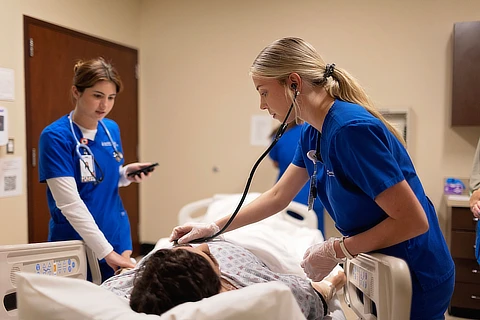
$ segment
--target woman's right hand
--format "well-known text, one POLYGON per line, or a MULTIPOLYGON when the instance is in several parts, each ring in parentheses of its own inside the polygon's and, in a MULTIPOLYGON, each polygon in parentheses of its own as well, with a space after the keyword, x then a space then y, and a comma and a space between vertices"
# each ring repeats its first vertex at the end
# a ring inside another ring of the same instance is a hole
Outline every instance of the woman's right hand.
POLYGON ((206 237, 210 237, 220 231, 219 227, 214 223, 206 224, 208 223, 187 223, 183 225, 175 227, 172 231, 170 237, 170 241, 176 241, 180 244, 189 242, 193 240, 206 237))
POLYGON ((107 263, 115 272, 120 268, 134 268, 135 264, 128 258, 119 254, 114 251, 111 251, 106 257, 105 255, 105 259, 107 263))

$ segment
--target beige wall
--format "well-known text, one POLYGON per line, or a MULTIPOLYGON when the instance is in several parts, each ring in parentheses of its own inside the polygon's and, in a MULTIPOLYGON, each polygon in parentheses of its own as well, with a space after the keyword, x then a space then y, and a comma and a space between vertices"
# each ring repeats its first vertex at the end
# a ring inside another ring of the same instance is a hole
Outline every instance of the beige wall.
MULTIPOLYGON (((141 40, 142 158, 162 163, 152 181, 142 189, 142 203, 143 209, 141 233, 144 241, 152 241, 169 233, 176 221, 175 217, 182 204, 221 192, 241 192, 253 162, 263 149, 249 146, 250 115, 262 112, 258 109, 259 99, 248 74, 250 64, 261 49, 275 39, 285 36, 297 36, 305 38, 319 50, 327 62, 333 62, 348 70, 360 80, 380 108, 410 108, 412 118, 410 151, 423 184, 436 207, 440 208, 443 176, 468 176, 480 128, 450 128, 450 113, 452 66, 452 33, 454 21, 480 20, 480 2, 460 0, 388 1, 383 0, 341 1, 336 0, 270 1, 245 0, 241 1, 166 1, 144 0, 142 10, 141 40), (221 170, 217 173, 211 172, 214 165, 221 170)), ((269 162, 260 168, 252 190, 261 191, 270 186, 275 177, 269 162)))
MULTIPOLYGON (((24 72, 23 39, 23 14, 32 17, 112 41, 134 47, 139 47, 139 38, 140 2, 133 0, 84 0, 80 1, 68 0, 0 0, 0 67, 13 69, 15 73, 15 101, 11 102, 0 101, 0 106, 8 107, 9 117, 9 136, 15 139, 15 156, 20 156, 25 164, 26 146, 24 72)), ((0 198, 0 244, 26 243, 28 239, 26 181, 26 173, 24 168, 24 180, 23 195, 7 198, 0 198)), ((0 157, 11 157, 5 154, 5 147, 0 147, 0 157)))
MULTIPOLYGON (((0 101, 10 112, 10 135, 16 142, 16 156, 25 157, 25 114, 23 64, 23 14, 140 49, 140 159, 146 161, 157 161, 161 164, 154 176, 141 187, 141 241, 150 242, 167 235, 176 223, 176 215, 183 204, 219 193, 241 192, 254 162, 264 148, 250 146, 250 116, 263 113, 257 108, 259 100, 248 73, 249 66, 260 50, 275 39, 285 36, 301 36, 314 45, 328 62, 334 62, 354 74, 366 88, 379 108, 410 109, 412 118, 410 151, 425 189, 438 209, 441 205, 442 181, 445 176, 468 176, 480 127, 450 129, 452 31, 454 22, 480 20, 480 2, 461 0, 387 1, 383 0, 343 1, 312 0, 296 1, 237 1, 85 0, 0 0, 0 44, 4 49, 0 50, 0 67, 15 69, 16 101, 10 102, 0 101)), ((27 242, 27 200, 25 187, 23 196, 0 199, 0 244, 27 242)), ((251 191, 264 191, 274 182, 276 173, 267 159, 259 168, 251 191)), ((6 157, 4 147, 0 147, 0 156, 6 157)))

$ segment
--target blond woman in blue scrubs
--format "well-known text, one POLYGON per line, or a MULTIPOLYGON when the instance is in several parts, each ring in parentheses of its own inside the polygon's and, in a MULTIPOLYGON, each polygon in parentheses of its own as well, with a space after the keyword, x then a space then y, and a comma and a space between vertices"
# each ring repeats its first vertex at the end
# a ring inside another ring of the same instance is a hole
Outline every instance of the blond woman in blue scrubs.
MULTIPOLYGON (((454 282, 454 264, 440 230, 434 206, 426 195, 400 135, 378 112, 363 89, 349 73, 333 64, 326 64, 313 46, 299 38, 284 38, 274 42, 262 50, 251 67, 253 82, 260 95, 260 108, 269 112, 274 118, 282 122, 293 100, 294 110, 287 122, 299 119, 306 121, 294 159, 280 180, 273 187, 240 211, 227 230, 232 230, 266 218, 285 208, 314 173, 315 165, 319 176, 312 195, 318 197, 344 237, 332 238, 311 247, 306 251, 302 265, 307 275, 314 281, 321 279, 347 256, 351 257, 361 253, 379 252, 404 259, 410 268, 413 292, 411 314, 411 319, 443 319, 453 292, 454 282)), ((171 239, 180 243, 215 234, 229 220, 228 215, 209 225, 189 224, 177 227, 172 232, 171 239)))

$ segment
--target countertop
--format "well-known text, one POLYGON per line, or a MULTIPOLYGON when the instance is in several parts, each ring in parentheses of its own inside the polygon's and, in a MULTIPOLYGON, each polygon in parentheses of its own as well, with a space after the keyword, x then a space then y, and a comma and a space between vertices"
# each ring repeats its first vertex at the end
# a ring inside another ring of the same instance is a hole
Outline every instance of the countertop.
POLYGON ((448 207, 464 207, 469 208, 469 199, 470 199, 469 195, 445 195, 446 201, 448 207))

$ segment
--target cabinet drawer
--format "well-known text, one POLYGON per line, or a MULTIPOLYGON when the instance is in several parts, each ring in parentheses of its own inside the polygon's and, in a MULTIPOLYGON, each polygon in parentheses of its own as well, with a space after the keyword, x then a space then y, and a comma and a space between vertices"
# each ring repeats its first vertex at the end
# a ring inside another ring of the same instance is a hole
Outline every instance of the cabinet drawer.
POLYGON ((464 230, 475 231, 476 225, 477 222, 475 221, 472 213, 471 212, 469 208, 452 207, 452 213, 451 217, 452 229, 455 230, 464 230))
POLYGON ((451 301, 451 306, 454 307, 474 309, 480 309, 480 284, 472 284, 462 283, 456 282, 453 295, 451 301))
POLYGON ((459 282, 480 284, 480 267, 476 260, 460 259, 454 259, 456 271, 455 281, 459 282))
POLYGON ((451 231, 451 253, 453 258, 475 259, 475 250, 474 246, 475 244, 476 236, 474 232, 458 231, 451 231))

